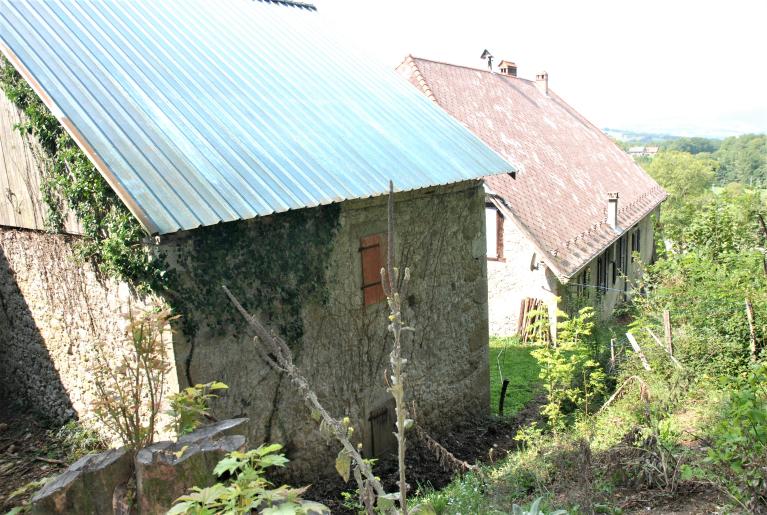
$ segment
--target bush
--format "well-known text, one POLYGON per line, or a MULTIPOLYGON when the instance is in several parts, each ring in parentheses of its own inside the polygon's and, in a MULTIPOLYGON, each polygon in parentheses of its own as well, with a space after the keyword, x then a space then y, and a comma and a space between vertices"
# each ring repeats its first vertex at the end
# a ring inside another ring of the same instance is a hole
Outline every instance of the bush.
POLYGON ((169 396, 170 409, 167 413, 172 419, 172 423, 167 427, 174 430, 178 436, 190 433, 196 429, 207 420, 214 420, 209 411, 209 401, 219 396, 211 392, 228 389, 226 384, 219 382, 210 382, 205 384, 198 384, 188 387, 177 393, 169 396))
POLYGON ((737 497, 747 501, 753 510, 767 508, 767 364, 757 364, 744 377, 736 381, 722 412, 721 418, 711 434, 712 442, 709 452, 708 461, 719 467, 729 482, 737 497))
POLYGON ((271 467, 283 467, 288 461, 283 454, 277 454, 282 447, 278 444, 263 445, 246 452, 231 452, 215 466, 214 474, 224 481, 207 488, 193 487, 190 493, 178 499, 167 515, 189 514, 194 515, 205 515, 221 513, 231 514, 250 513, 255 510, 264 515, 281 515, 302 514, 314 509, 313 513, 329 513, 325 507, 317 503, 301 500, 300 496, 306 489, 295 489, 285 485, 275 488, 264 476, 267 469, 271 467))
POLYGON ((101 347, 97 350, 93 373, 98 397, 94 405, 94 412, 101 422, 127 446, 135 451, 152 443, 156 432, 157 417, 160 413, 166 384, 166 375, 170 372, 171 365, 163 335, 167 325, 172 318, 169 311, 151 312, 140 312, 131 310, 128 316, 129 321, 122 346, 116 349, 101 347))

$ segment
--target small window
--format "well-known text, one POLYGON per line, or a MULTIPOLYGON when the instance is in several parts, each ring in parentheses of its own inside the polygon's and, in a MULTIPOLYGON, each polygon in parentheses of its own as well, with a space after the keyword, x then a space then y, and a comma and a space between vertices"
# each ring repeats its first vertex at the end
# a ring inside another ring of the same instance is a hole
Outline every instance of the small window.
POLYGON ((504 260, 503 238, 504 234, 504 217, 496 207, 492 205, 486 205, 486 222, 487 244, 487 258, 493 260, 504 260))
POLYGON ((607 275, 608 256, 607 251, 599 256, 597 260, 597 285, 598 291, 605 292, 607 287, 607 275))
POLYGON ((361 258, 363 303, 365 307, 380 302, 386 298, 383 290, 380 270, 383 266, 385 253, 384 246, 385 236, 380 234, 363 237, 360 241, 360 245, 359 250, 361 258))

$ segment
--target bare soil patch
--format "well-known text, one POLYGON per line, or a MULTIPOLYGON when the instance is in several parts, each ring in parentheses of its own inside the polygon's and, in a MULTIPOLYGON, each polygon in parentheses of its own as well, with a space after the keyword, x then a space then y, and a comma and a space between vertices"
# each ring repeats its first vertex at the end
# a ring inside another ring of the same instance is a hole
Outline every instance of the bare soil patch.
POLYGON ((69 465, 59 459, 55 443, 49 433, 51 426, 41 421, 40 417, 23 411, 2 401, 0 411, 0 512, 5 512, 29 499, 34 493, 36 488, 10 498, 11 494, 25 485, 62 472, 69 465))

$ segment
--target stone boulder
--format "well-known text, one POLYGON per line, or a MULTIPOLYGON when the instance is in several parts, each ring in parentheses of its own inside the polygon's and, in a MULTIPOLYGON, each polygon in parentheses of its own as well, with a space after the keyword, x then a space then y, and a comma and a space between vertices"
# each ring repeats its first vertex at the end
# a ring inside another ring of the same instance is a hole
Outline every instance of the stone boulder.
POLYGON ((98 454, 87 455, 77 461, 59 476, 49 482, 34 495, 31 501, 31 514, 69 514, 74 513, 86 515, 113 515, 113 496, 117 488, 128 483, 133 473, 133 461, 131 453, 124 447, 119 449, 114 449, 98 454))
POLYGON ((199 429, 182 437, 176 442, 159 442, 139 451, 135 460, 138 506, 140 514, 150 514, 163 513, 169 509, 177 498, 187 493, 192 486, 205 487, 212 486, 216 481, 213 471, 214 467, 227 453, 237 450, 242 451, 246 450, 247 440, 245 436, 235 434, 238 430, 245 431, 248 419, 243 418, 222 421, 199 429))

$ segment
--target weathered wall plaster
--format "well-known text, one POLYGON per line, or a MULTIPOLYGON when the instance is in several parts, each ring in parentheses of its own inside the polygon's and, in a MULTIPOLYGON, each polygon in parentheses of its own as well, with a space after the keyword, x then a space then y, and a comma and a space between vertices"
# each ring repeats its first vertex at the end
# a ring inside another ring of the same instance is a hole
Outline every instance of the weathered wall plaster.
MULTIPOLYGON (((497 336, 510 336, 516 334, 521 302, 526 297, 541 299, 549 305, 550 316, 553 320, 554 308, 553 302, 558 295, 563 298, 575 296, 576 285, 580 272, 566 284, 562 284, 545 264, 545 260, 539 255, 530 240, 519 228, 507 212, 504 227, 504 261, 488 261, 489 322, 490 334, 497 336)), ((577 304, 587 304, 596 306, 598 318, 605 319, 611 315, 616 305, 623 300, 624 278, 618 276, 614 283, 609 267, 608 272, 607 292, 597 294, 597 258, 595 257, 583 270, 589 269, 590 282, 583 289, 583 297, 577 300, 577 304)), ((658 219, 660 207, 628 230, 627 235, 639 227, 641 236, 640 253, 642 262, 648 263, 653 259, 654 249, 653 219, 658 219)), ((639 268, 636 262, 629 260, 629 282, 638 276, 639 268)), ((630 246, 631 241, 629 235, 626 242, 630 246)))
MULTIPOLYGON (((484 194, 478 182, 472 182, 396 195, 396 234, 398 263, 413 270, 404 319, 417 330, 406 342, 408 402, 415 402, 419 424, 443 431, 460 420, 489 412, 489 377, 487 349, 487 280, 484 250, 484 194)), ((258 311, 266 300, 258 298, 272 278, 250 276, 242 271, 252 267, 237 256, 241 249, 216 264, 232 278, 228 285, 248 308, 295 336, 289 340, 298 364, 332 414, 351 418, 362 441, 369 443, 372 429, 369 415, 388 403, 384 374, 392 341, 387 333, 386 302, 363 308, 361 284, 360 237, 386 232, 386 198, 342 202, 329 246, 321 234, 307 236, 304 246, 286 249, 281 241, 272 241, 270 260, 286 262, 283 279, 291 282, 290 254, 305 255, 313 264, 319 258, 325 264, 309 299, 300 299, 300 331, 291 330, 277 304, 269 313, 258 311)), ((269 441, 285 443, 292 462, 289 472, 332 471, 337 444, 323 439, 298 393, 288 379, 270 369, 258 356, 248 331, 242 324, 231 321, 238 316, 226 302, 198 323, 193 339, 178 335, 176 345, 177 367, 183 382, 187 365, 191 382, 224 381, 231 389, 214 403, 217 415, 250 417, 250 442, 269 441)), ((193 266, 201 251, 191 252, 200 233, 194 231, 165 239, 162 247, 188 287, 197 284, 185 267, 193 266)), ((255 238, 263 224, 280 224, 285 215, 238 223, 255 237, 246 241, 251 248, 265 243, 255 238)), ((325 217, 321 207, 308 210, 302 227, 310 233, 328 225, 313 222, 313 217, 325 217)), ((264 267, 278 275, 279 269, 264 267)), ((288 305, 296 299, 284 299, 288 305)))

